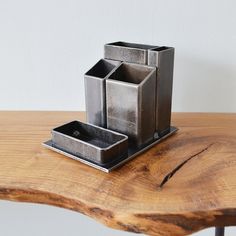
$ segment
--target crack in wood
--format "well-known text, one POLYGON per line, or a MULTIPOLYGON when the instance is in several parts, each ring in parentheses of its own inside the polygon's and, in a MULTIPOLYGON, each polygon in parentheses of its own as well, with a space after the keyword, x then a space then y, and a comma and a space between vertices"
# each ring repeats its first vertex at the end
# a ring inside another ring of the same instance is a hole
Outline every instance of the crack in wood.
POLYGON ((164 177, 159 187, 160 188, 162 188, 169 180, 169 179, 173 177, 175 173, 179 170, 189 161, 195 157, 198 156, 208 150, 213 144, 213 143, 209 145, 208 146, 197 153, 191 156, 184 161, 182 162, 178 165, 170 172, 164 177))

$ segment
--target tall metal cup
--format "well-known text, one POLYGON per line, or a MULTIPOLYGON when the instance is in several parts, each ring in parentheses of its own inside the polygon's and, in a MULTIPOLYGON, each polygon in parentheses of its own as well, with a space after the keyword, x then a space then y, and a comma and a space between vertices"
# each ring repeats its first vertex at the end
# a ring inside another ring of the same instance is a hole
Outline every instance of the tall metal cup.
POLYGON ((155 107, 156 75, 156 68, 154 67, 147 66, 129 63, 123 63, 109 75, 106 81, 106 94, 107 116, 107 128, 128 135, 130 144, 136 146, 141 146, 153 140, 155 131, 155 107))

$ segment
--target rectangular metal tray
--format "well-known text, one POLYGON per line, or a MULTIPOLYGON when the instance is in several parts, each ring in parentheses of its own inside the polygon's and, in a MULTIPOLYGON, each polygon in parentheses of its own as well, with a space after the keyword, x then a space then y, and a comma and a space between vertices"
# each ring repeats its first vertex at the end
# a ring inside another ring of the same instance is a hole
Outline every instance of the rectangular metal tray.
POLYGON ((128 136, 109 130, 90 124, 85 123, 78 121, 73 121, 53 129, 52 132, 52 140, 53 146, 62 150, 66 152, 70 152, 72 155, 79 156, 99 164, 104 164, 112 161, 125 155, 127 155, 128 151, 128 136))
POLYGON ((108 173, 109 172, 122 165, 150 148, 173 134, 178 130, 176 127, 171 126, 169 133, 166 134, 160 138, 157 138, 152 141, 145 146, 141 148, 128 147, 128 154, 113 161, 103 164, 99 164, 95 162, 87 160, 81 156, 76 155, 69 152, 61 149, 55 146, 51 140, 44 142, 43 145, 47 148, 64 155, 68 157, 81 162, 95 168, 108 173))

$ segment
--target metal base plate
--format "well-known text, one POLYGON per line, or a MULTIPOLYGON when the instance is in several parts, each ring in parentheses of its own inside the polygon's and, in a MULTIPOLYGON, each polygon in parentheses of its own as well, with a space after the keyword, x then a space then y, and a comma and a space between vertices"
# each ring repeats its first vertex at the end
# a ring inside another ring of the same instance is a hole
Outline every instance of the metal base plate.
POLYGON ((160 142, 170 136, 178 130, 176 127, 171 126, 170 131, 169 133, 165 135, 160 138, 158 138, 153 141, 145 146, 141 148, 129 148, 128 151, 128 155, 125 156, 103 165, 98 164, 91 161, 75 155, 53 146, 52 140, 47 141, 43 143, 43 146, 54 151, 64 155, 68 157, 81 162, 90 166, 108 173, 109 172, 122 165, 150 148, 156 144, 160 142))

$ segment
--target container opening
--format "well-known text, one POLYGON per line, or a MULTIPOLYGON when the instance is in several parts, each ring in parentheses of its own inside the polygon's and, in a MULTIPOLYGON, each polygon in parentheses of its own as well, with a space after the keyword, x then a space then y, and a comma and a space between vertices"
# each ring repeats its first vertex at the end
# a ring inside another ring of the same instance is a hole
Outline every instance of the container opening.
POLYGON ((154 70, 151 68, 145 67, 137 65, 125 64, 123 64, 115 70, 109 77, 109 79, 110 79, 127 82, 130 83, 139 84, 154 70))
POLYGON ((155 46, 140 44, 133 43, 121 42, 116 42, 108 44, 109 45, 125 47, 133 48, 142 49, 150 49, 155 47, 155 46))
POLYGON ((101 78, 105 78, 115 67, 116 66, 108 61, 101 59, 103 60, 101 60, 90 69, 86 74, 87 75, 101 78))
POLYGON ((154 51, 161 51, 169 49, 171 47, 162 46, 160 47, 158 47, 150 50, 154 51))

